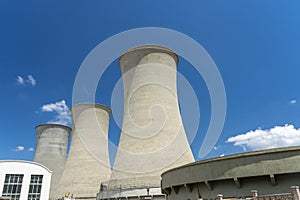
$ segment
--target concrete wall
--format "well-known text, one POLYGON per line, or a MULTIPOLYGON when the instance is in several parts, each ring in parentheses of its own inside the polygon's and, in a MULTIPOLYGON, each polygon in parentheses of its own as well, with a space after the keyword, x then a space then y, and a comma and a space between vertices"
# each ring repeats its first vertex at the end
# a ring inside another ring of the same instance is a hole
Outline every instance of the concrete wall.
POLYGON ((131 189, 122 189, 114 190, 107 191, 105 190, 97 195, 97 200, 108 200, 112 199, 125 200, 129 200, 127 199, 134 200, 146 199, 157 200, 165 200, 166 198, 166 196, 165 195, 161 193, 161 189, 159 188, 147 188, 137 189, 139 188, 131 189))
POLYGON ((154 187, 160 185, 160 174, 165 170, 188 163, 193 162, 194 159, 188 143, 179 110, 176 85, 177 63, 177 55, 169 49, 163 47, 151 45, 147 45, 129 50, 121 57, 119 62, 121 67, 124 86, 124 113, 121 136, 110 182, 109 187, 127 187, 135 180, 135 187, 154 187))
POLYGON ((43 179, 42 184, 40 200, 48 200, 49 198, 50 187, 51 177, 51 172, 49 169, 42 165, 37 163, 25 161, 3 160, 4 161, 0 161, 0 196, 2 196, 2 193, 6 174, 22 174, 24 175, 22 185, 20 197, 20 200, 27 200, 28 198, 29 187, 31 178, 31 175, 43 175, 43 179))
POLYGON ((37 126, 36 127, 36 148, 35 152, 34 161, 40 163, 48 168, 52 171, 52 178, 51 183, 50 198, 53 198, 57 196, 59 182, 63 172, 65 165, 69 138, 71 130, 69 127, 63 125, 55 124, 42 124, 37 126))
POLYGON ((90 103, 86 103, 84 104, 79 104, 72 107, 73 132, 70 150, 64 172, 60 182, 60 188, 59 193, 61 196, 67 193, 73 194, 75 198, 87 198, 91 197, 96 198, 96 194, 100 188, 100 183, 109 179, 110 175, 110 164, 108 150, 108 129, 111 109, 103 105, 90 103))
POLYGON ((162 174, 162 190, 169 195, 168 199, 172 200, 179 199, 195 199, 199 198, 208 199, 215 199, 218 194, 223 194, 224 198, 235 197, 242 197, 251 196, 251 190, 259 190, 261 194, 269 194, 290 192, 291 185, 299 185, 300 171, 300 147, 292 147, 288 148, 284 148, 267 150, 234 155, 211 159, 202 161, 172 169, 162 174))

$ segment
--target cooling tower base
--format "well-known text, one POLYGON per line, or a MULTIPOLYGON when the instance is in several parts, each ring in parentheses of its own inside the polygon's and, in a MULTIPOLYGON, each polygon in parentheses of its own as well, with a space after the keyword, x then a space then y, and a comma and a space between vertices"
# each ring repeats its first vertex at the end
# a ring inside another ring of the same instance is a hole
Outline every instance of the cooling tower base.
POLYGON ((161 193, 161 191, 160 187, 156 187, 158 188, 136 188, 124 189, 120 188, 119 190, 116 189, 112 190, 108 190, 104 189, 104 190, 97 194, 97 200, 107 200, 116 199, 121 200, 125 199, 136 200, 144 199, 151 200, 165 200, 166 198, 166 196, 165 195, 161 193))

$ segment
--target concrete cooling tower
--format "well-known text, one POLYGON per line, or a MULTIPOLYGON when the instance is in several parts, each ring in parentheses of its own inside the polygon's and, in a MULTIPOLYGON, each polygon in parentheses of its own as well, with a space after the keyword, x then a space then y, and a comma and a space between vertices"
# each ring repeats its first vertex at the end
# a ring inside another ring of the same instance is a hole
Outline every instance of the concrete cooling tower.
POLYGON ((121 56, 119 63, 121 68, 124 87, 124 112, 122 128, 118 149, 111 177, 109 184, 109 188, 148 188, 160 186, 160 174, 166 170, 195 161, 186 136, 181 117, 178 103, 176 81, 178 56, 172 51, 164 47, 152 45, 147 45, 131 49, 121 56))
POLYGON ((73 132, 70 150, 64 172, 60 182, 60 187, 59 194, 63 195, 67 193, 73 194, 74 198, 86 199, 95 198, 100 187, 100 183, 109 179, 111 173, 110 168, 110 164, 108 150, 108 129, 111 109, 103 105, 90 103, 76 105, 71 108, 73 124, 73 132))
POLYGON ((36 126, 36 149, 34 158, 34 162, 40 163, 48 168, 52 171, 51 183, 50 194, 50 199, 56 197, 58 190, 58 185, 64 169, 66 161, 66 156, 67 152, 68 144, 71 128, 63 125, 55 124, 43 124, 36 126))

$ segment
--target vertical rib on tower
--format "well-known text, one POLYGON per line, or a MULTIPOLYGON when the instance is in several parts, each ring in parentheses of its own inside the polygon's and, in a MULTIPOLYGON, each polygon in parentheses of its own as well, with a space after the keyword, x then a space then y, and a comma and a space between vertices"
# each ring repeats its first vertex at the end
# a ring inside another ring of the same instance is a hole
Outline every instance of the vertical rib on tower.
POLYGON ((121 68, 124 87, 124 115, 120 140, 111 179, 109 184, 110 188, 146 187, 158 187, 160 184, 160 176, 162 172, 168 169, 188 163, 195 162, 187 140, 180 113, 178 103, 176 84, 177 66, 178 56, 172 51, 164 47, 152 45, 147 45, 131 49, 121 56, 119 63, 121 68))
POLYGON ((36 148, 35 152, 34 161, 44 165, 49 168, 52 172, 50 194, 50 199, 56 197, 57 197, 58 187, 59 182, 63 172, 65 166, 68 144, 71 128, 63 125, 55 124, 42 124, 35 127, 36 129, 36 148))
POLYGON ((100 183, 109 179, 111 171, 110 170, 110 165, 108 149, 108 132, 109 120, 111 112, 111 109, 103 105, 90 103, 74 105, 71 109, 72 114, 73 130, 72 140, 66 166, 60 182, 60 196, 68 193, 72 194, 76 197, 87 198, 96 197, 96 193, 99 191, 100 183))

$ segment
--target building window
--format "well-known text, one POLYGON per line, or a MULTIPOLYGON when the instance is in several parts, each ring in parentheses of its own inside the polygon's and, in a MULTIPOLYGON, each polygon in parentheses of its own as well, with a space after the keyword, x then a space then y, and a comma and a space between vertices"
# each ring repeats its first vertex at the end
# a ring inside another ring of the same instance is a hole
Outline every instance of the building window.
POLYGON ((11 200, 19 200, 20 198, 21 189, 22 185, 23 177, 25 175, 21 174, 6 174, 5 179, 5 181, 2 194, 3 197, 10 197, 11 200))
POLYGON ((29 189, 28 196, 28 200, 40 200, 41 190, 42 185, 43 175, 31 175, 31 179, 29 189))

